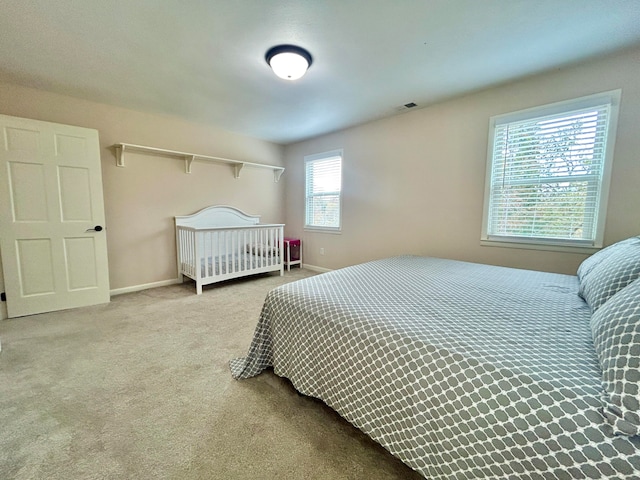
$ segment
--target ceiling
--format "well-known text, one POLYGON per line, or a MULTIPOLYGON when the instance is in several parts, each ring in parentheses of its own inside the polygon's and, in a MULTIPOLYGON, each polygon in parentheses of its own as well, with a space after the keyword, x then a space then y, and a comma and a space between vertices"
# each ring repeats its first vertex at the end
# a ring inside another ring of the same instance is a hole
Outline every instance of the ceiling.
POLYGON ((174 115, 258 138, 286 144, 375 119, 398 114, 401 106, 412 101, 421 107, 446 99, 640 44, 640 0, 160 0, 0 0, 0 80, 137 110, 174 115), (306 76, 294 83, 276 77, 265 63, 264 54, 271 46, 289 42, 308 49, 315 59, 306 76))

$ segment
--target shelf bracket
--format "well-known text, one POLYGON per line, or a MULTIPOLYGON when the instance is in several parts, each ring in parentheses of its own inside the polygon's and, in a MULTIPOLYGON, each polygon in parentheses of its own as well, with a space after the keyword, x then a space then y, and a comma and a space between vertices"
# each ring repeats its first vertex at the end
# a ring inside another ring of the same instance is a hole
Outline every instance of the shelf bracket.
POLYGON ((279 182, 280 179, 284 171, 284 169, 274 169, 274 181, 275 183, 279 182))
POLYGON ((195 157, 195 155, 190 155, 192 156, 185 156, 185 173, 190 174, 192 173, 191 168, 192 162, 194 161, 195 157))
POLYGON ((244 163, 238 163, 234 165, 234 176, 236 179, 240 178, 240 172, 244 166, 244 163))
POLYGON ((116 166, 120 167, 124 167, 125 166, 124 159, 125 145, 117 145, 116 147, 115 145, 116 157, 116 166))

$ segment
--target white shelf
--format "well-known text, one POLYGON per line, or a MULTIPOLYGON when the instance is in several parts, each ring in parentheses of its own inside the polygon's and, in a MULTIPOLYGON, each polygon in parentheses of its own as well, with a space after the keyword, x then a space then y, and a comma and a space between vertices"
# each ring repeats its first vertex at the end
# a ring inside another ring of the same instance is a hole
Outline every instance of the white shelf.
POLYGON ((185 173, 190 174, 192 163, 195 159, 218 163, 223 163, 232 165, 235 179, 240 178, 240 172, 244 166, 263 168, 267 168, 273 170, 274 176, 274 181, 278 182, 285 168, 277 166, 242 161, 203 155, 138 145, 124 143, 114 144, 116 155, 116 165, 119 167, 125 167, 125 152, 149 153, 180 158, 185 161, 185 173))

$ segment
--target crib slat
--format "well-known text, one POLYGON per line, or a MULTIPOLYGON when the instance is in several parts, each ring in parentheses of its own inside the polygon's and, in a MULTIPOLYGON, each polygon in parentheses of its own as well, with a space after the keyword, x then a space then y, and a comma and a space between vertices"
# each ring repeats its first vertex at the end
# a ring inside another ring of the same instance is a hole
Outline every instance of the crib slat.
POLYGON ((233 246, 233 232, 227 232, 227 241, 228 263, 228 273, 233 273, 234 271, 234 258, 233 253, 234 255, 233 246))
POLYGON ((266 266, 270 265, 270 250, 271 242, 269 228, 265 228, 265 264, 266 266))
POLYGON ((230 247, 232 256, 231 258, 232 264, 232 272, 235 272, 234 273, 238 271, 236 261, 237 263, 237 253, 238 255, 237 246, 237 233, 238 232, 234 231, 231 234, 231 243, 230 247))
POLYGON ((198 238, 198 242, 202 247, 202 251, 200 257, 200 261, 201 265, 199 268, 203 269, 204 275, 202 276, 206 277, 209 276, 208 256, 209 250, 207 247, 207 242, 208 232, 199 232, 198 238))
POLYGON ((248 269, 247 268, 247 263, 246 265, 247 259, 247 249, 248 251, 246 238, 247 231, 243 229, 242 234, 242 250, 243 254, 242 255, 243 267, 243 271, 248 269))
POLYGON ((208 252, 206 246, 206 242, 207 232, 198 232, 197 237, 197 241, 200 246, 201 244, 201 252, 199 256, 200 265, 197 267, 204 271, 203 272, 204 277, 208 276, 208 271, 207 258, 208 252))
POLYGON ((182 268, 187 272, 185 273, 191 274, 190 268, 191 264, 190 258, 191 256, 190 249, 190 245, 188 241, 187 231, 182 229, 180 231, 180 240, 181 250, 180 254, 181 264, 182 268))
POLYGON ((187 260, 189 256, 188 247, 186 240, 186 233, 183 229, 179 229, 179 242, 180 248, 179 246, 180 253, 179 251, 180 264, 179 268, 184 271, 188 271, 185 273, 189 273, 187 266, 187 260))
POLYGON ((270 233, 271 228, 266 228, 265 231, 266 243, 265 262, 268 267, 271 263, 271 249, 272 241, 270 233))
POLYGON ((230 268, 231 266, 232 260, 230 257, 231 254, 229 246, 229 240, 230 232, 226 231, 224 236, 225 238, 225 248, 226 266, 225 273, 229 273, 231 272, 230 268))
POLYGON ((215 265, 215 275, 222 275, 222 250, 221 243, 222 245, 221 237, 221 233, 216 230, 216 246, 214 259, 215 265))
POLYGON ((221 274, 227 274, 228 272, 228 263, 226 243, 226 231, 222 231, 221 234, 221 274))
POLYGON ((274 253, 276 246, 275 239, 274 230, 275 229, 271 228, 269 230, 270 238, 269 265, 273 265, 275 263, 274 260, 274 253))
POLYGON ((215 231, 216 239, 216 254, 213 258, 214 264, 214 276, 221 275, 223 274, 224 263, 223 253, 224 255, 224 231, 215 231))
POLYGON ((263 228, 260 231, 260 250, 261 248, 260 257, 260 266, 264 268, 265 260, 265 245, 267 242, 267 237, 266 233, 263 228))
POLYGON ((237 241, 235 240, 236 234, 235 230, 229 233, 230 237, 230 242, 231 268, 231 272, 234 273, 237 271, 236 268, 236 254, 237 256, 236 249, 237 241))
POLYGON ((192 258, 193 258, 192 244, 191 237, 192 232, 183 229, 182 235, 183 233, 183 245, 185 249, 183 260, 187 265, 187 272, 191 275, 193 275, 192 266, 193 262, 192 258))
POLYGON ((210 276, 215 277, 216 273, 216 254, 215 250, 217 246, 218 238, 218 232, 215 231, 211 232, 211 244, 207 253, 207 264, 211 263, 210 268, 210 276))
POLYGON ((242 231, 237 231, 236 234, 236 244, 237 260, 237 264, 238 270, 239 272, 243 271, 242 264, 242 252, 244 249, 242 246, 242 231))
POLYGON ((260 254, 261 253, 262 235, 262 230, 257 230, 256 233, 256 251, 254 254, 254 260, 257 268, 261 267, 262 265, 261 264, 262 258, 260 254))
POLYGON ((257 268, 258 264, 257 263, 257 257, 259 246, 258 230, 253 229, 250 233, 251 243, 251 255, 249 256, 250 266, 251 269, 257 268))
POLYGON ((194 274, 193 267, 193 260, 195 252, 194 251, 195 248, 193 244, 193 232, 186 230, 185 229, 186 252, 189 269, 189 273, 192 275, 194 274))
POLYGON ((222 231, 220 234, 220 275, 228 274, 228 266, 227 251, 225 243, 226 241, 226 231, 222 231))

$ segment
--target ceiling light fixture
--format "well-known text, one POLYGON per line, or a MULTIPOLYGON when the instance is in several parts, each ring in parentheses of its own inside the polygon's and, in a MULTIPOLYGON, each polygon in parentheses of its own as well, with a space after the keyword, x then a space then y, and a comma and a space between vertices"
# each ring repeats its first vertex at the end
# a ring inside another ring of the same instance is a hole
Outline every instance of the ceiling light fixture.
POLYGON ((295 80, 301 78, 306 72, 312 62, 312 57, 308 51, 300 47, 292 45, 279 45, 273 47, 266 52, 265 59, 277 76, 287 80, 295 80))

